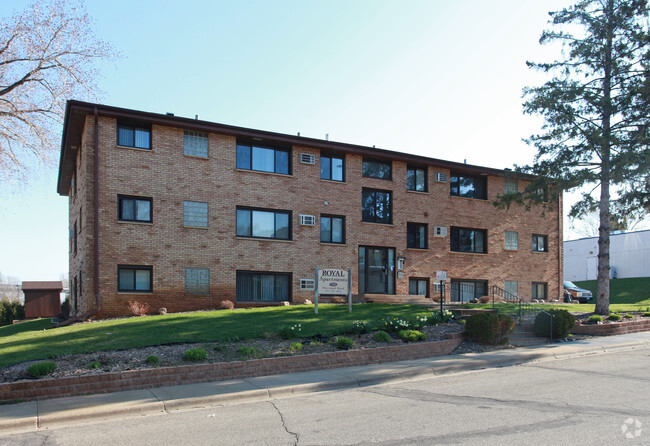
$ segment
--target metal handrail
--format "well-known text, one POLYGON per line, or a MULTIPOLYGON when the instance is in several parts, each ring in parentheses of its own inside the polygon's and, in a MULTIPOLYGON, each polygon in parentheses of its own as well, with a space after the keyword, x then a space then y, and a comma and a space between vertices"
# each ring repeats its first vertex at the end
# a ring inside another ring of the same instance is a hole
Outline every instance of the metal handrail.
POLYGON ((549 339, 553 339, 553 323, 554 315, 528 301, 525 301, 517 296, 495 285, 494 285, 489 288, 491 288, 492 301, 493 309, 498 310, 496 307, 495 296, 503 298, 505 302, 518 305, 518 324, 521 324, 523 310, 531 309, 537 313, 542 313, 548 316, 550 321, 550 334, 549 339))

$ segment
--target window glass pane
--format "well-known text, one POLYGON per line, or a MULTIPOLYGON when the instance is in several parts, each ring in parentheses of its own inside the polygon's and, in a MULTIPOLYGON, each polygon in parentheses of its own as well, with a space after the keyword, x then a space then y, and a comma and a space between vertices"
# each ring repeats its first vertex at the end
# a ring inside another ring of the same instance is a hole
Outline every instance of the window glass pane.
POLYGON ((120 199, 121 209, 121 219, 128 220, 135 220, 135 200, 129 199, 120 199))
POLYGON ((208 203, 200 202, 184 201, 184 226, 203 227, 208 227, 208 203))
POLYGON ((416 176, 415 183, 416 181, 415 190, 420 191, 425 191, 426 189, 426 177, 425 170, 423 169, 417 169, 416 172, 416 176))
POLYGON ((208 137, 207 133, 196 132, 188 131, 184 131, 184 154, 190 156, 194 156, 206 158, 208 157, 208 137))
POLYGON ((463 229, 459 229, 459 250, 465 252, 472 252, 474 247, 473 231, 463 229))
POLYGON ((250 146, 246 146, 238 145, 237 148, 237 160, 236 164, 237 168, 251 170, 251 150, 250 146))
POLYGON ((453 196, 458 196, 459 194, 459 190, 458 177, 454 175, 453 174, 450 178, 450 194, 453 196))
POLYGON ((373 191, 363 190, 362 195, 362 217, 363 221, 370 222, 375 221, 375 192, 373 191))
POLYGON ((118 286, 119 290, 134 290, 135 288, 134 278, 134 274, 133 270, 129 269, 119 269, 119 282, 118 286))
POLYGON ((321 241, 324 242, 331 242, 332 240, 331 223, 331 219, 328 217, 321 217, 321 241))
POLYGON ((343 223, 343 218, 332 218, 332 230, 331 241, 337 243, 343 243, 343 236, 344 232, 343 223))
POLYGON ((505 183, 504 190, 505 193, 517 193, 518 191, 518 185, 517 180, 511 179, 505 179, 505 183))
POLYGON ((545 238, 541 236, 539 237, 538 238, 537 247, 539 251, 545 251, 545 238))
POLYGON ((147 291, 151 289, 151 270, 135 270, 135 277, 136 285, 135 289, 141 291, 147 291))
POLYGON ((332 160, 332 165, 331 167, 332 171, 331 175, 331 179, 337 181, 343 181, 343 158, 333 157, 332 160))
POLYGON ((289 174, 289 152, 276 150, 275 153, 275 172, 282 174, 289 174))
POLYGON ((289 275, 275 275, 275 286, 274 301, 289 301, 289 275))
POLYGON ((474 177, 459 177, 459 195, 463 197, 474 198, 475 196, 475 192, 474 177))
POLYGON ((189 268, 189 267, 185 269, 185 294, 206 295, 210 295, 209 284, 209 268, 189 268))
POLYGON ((363 160, 363 176, 367 177, 391 180, 391 162, 380 161, 374 160, 363 160))
POLYGON ((270 212, 256 211, 252 211, 252 220, 253 224, 252 231, 252 235, 256 237, 274 238, 275 218, 274 213, 270 212))
POLYGON ((418 294, 421 295, 427 295, 427 281, 425 280, 418 280, 418 294))
POLYGON ((505 281, 505 285, 504 290, 509 294, 505 297, 514 297, 518 296, 518 282, 516 281, 505 281))
POLYGON ((236 232, 237 236, 246 236, 251 237, 251 211, 247 210, 237 210, 237 228, 236 232))
POLYGON ((130 147, 134 147, 134 130, 132 127, 122 126, 118 126, 118 145, 123 146, 130 147))
POLYGON ((134 200, 136 209, 136 219, 139 221, 151 221, 151 202, 147 200, 134 200))
POLYGON ((518 248, 518 233, 516 232, 509 231, 505 231, 505 249, 512 250, 517 250, 518 248))
POLYGON ((330 180, 331 178, 331 160, 329 157, 321 156, 320 161, 320 178, 323 179, 330 180))
POLYGON ((480 253, 484 253, 485 251, 485 247, 484 232, 480 230, 474 230, 476 231, 472 231, 474 235, 474 243, 475 247, 474 252, 480 253))
POLYGON ((274 172, 275 155, 274 150, 270 149, 257 147, 252 147, 252 168, 253 170, 269 172, 274 172))
POLYGON ((149 149, 150 147, 150 134, 149 130, 145 129, 135 128, 135 147, 149 149))
POLYGON ((408 169, 407 172, 407 190, 416 190, 416 171, 413 169, 408 169))
POLYGON ((391 223, 391 200, 390 193, 377 191, 375 194, 376 199, 375 206, 375 221, 383 223, 391 223))
POLYGON ((412 295, 416 295, 418 292, 418 287, 417 280, 413 279, 410 279, 409 282, 409 294, 412 295))
POLYGON ((275 234, 275 238, 289 240, 289 215, 285 213, 275 213, 275 227, 276 229, 275 234))

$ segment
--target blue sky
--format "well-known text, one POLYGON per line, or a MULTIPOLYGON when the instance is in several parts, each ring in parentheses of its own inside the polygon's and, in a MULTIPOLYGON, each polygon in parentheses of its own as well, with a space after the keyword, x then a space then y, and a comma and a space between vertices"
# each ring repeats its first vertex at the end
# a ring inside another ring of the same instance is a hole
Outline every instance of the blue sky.
MULTIPOLYGON (((263 1, 87 1, 99 37, 113 45, 124 57, 102 67, 103 77, 98 83, 103 91, 102 104, 162 113, 168 112, 226 124, 313 137, 377 147, 498 168, 531 162, 535 151, 520 140, 539 129, 540 120, 522 115, 521 87, 540 83, 546 78, 526 68, 525 60, 547 60, 555 54, 537 43, 541 32, 547 27, 548 11, 566 6, 568 1, 474 0, 437 1, 393 0, 263 1)), ((68 268, 68 231, 67 198, 56 195, 57 166, 42 167, 28 184, 0 196, 0 273, 23 280, 57 280, 68 268)), ((1 17, 23 8, 28 2, 9 0, 0 5, 1 17)))

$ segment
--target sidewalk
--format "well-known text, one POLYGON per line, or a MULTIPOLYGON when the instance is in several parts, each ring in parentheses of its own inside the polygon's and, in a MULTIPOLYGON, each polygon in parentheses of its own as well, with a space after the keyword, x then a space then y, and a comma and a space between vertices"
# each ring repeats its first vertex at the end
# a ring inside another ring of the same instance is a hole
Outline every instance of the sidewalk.
POLYGON ((79 421, 91 422, 113 417, 166 413, 183 409, 206 407, 211 405, 263 400, 335 389, 361 387, 406 380, 426 378, 454 373, 595 354, 646 347, 650 347, 650 331, 616 336, 593 338, 574 342, 550 344, 483 353, 442 356, 423 359, 317 371, 258 377, 236 380, 163 387, 149 389, 20 403, 0 406, 0 434, 35 431, 63 423, 79 421))

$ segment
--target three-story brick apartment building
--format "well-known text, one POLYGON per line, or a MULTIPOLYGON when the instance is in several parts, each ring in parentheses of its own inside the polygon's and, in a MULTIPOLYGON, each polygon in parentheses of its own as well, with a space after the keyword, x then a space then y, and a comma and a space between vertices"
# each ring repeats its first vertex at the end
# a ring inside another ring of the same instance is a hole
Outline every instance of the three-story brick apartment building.
POLYGON ((240 306, 268 305, 288 301, 295 304, 314 297, 308 286, 316 267, 352 269, 355 294, 433 294, 436 270, 447 270, 446 299, 465 300, 486 294, 489 286, 496 286, 527 299, 560 296, 562 261, 562 232, 561 203, 545 215, 516 206, 504 211, 496 208, 490 202, 505 191, 524 191, 525 180, 506 179, 505 171, 367 147, 237 127, 173 116, 144 112, 70 100, 66 110, 57 193, 69 197, 71 307, 74 314, 97 313, 98 317, 128 314, 128 301, 137 300, 173 312, 217 307, 222 300, 228 299, 240 306))

